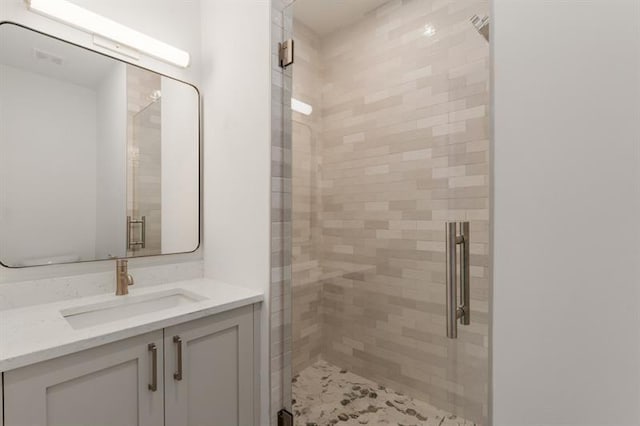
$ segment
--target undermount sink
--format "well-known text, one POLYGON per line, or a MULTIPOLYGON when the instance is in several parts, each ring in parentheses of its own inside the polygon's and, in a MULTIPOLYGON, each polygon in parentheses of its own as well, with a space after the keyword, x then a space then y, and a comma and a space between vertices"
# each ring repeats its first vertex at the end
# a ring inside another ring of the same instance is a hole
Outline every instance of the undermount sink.
POLYGON ((113 300, 94 304, 77 306, 61 310, 61 314, 74 329, 81 329, 137 316, 160 311, 204 300, 204 297, 183 289, 173 289, 160 292, 137 296, 119 296, 113 300))

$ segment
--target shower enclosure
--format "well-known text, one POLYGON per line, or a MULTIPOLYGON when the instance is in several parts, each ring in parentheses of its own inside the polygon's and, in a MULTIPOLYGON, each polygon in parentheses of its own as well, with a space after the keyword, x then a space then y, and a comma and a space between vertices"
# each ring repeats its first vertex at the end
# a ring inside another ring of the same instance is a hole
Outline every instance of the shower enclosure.
POLYGON ((161 254, 161 203, 162 199, 161 182, 161 123, 162 105, 160 76, 136 67, 127 66, 127 95, 128 105, 127 130, 128 134, 127 141, 127 256, 154 255, 161 254))
POLYGON ((489 69, 488 18, 488 0, 372 0, 355 2, 296 0, 283 12, 284 39, 295 39, 295 64, 286 67, 283 99, 293 98, 311 107, 283 111, 285 129, 290 129, 291 169, 291 287, 284 290, 291 299, 291 343, 291 361, 283 376, 293 384, 283 384, 286 406, 295 416, 297 424, 451 424, 487 424, 490 296, 489 245, 490 210, 489 69))

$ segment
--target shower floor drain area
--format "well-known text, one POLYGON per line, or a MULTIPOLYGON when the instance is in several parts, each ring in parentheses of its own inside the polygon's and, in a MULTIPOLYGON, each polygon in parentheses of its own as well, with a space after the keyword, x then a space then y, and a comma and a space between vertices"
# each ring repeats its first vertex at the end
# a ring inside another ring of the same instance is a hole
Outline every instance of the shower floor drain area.
POLYGON ((463 419, 418 400, 414 399, 323 361, 319 361, 300 372, 293 380, 293 409, 296 426, 320 426, 337 425, 341 426, 372 425, 466 426, 478 426, 474 423, 463 419))

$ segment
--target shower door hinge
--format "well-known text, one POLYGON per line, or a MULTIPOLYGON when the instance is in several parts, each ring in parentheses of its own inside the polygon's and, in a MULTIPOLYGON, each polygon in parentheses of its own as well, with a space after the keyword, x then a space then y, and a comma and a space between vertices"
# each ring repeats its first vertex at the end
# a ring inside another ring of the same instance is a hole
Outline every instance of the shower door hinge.
POLYGON ((279 63, 280 67, 285 68, 290 65, 294 63, 294 39, 289 39, 279 43, 279 63))
POLYGON ((292 426, 294 425, 294 421, 292 413, 285 409, 281 409, 278 413, 278 426, 292 426))

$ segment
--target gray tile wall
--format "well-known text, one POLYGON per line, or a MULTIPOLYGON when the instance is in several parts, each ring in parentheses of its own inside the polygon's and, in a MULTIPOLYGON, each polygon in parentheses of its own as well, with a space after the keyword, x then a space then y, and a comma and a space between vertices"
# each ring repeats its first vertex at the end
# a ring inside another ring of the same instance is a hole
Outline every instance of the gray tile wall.
POLYGON ((322 342, 322 314, 320 308, 322 285, 320 278, 322 273, 319 260, 322 215, 320 183, 320 140, 322 121, 322 66, 319 37, 298 21, 294 21, 294 28, 296 48, 296 60, 294 68, 293 97, 314 107, 311 116, 292 111, 292 189, 293 193, 292 204, 292 277, 293 305, 292 309, 293 357, 293 375, 319 358, 322 342))

